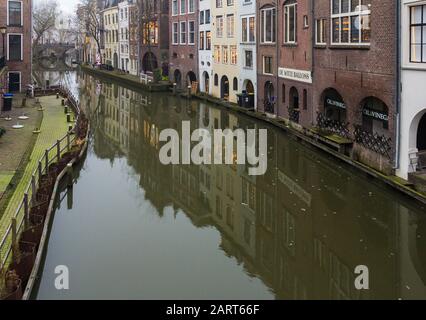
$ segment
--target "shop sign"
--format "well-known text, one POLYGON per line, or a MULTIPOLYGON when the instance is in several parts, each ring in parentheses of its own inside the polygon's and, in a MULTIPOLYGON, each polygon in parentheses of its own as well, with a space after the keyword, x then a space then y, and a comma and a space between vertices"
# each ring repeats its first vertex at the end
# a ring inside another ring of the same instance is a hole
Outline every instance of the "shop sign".
POLYGON ((337 107, 342 109, 346 109, 346 106, 344 102, 338 101, 330 98, 326 98, 326 102, 327 106, 332 106, 337 107))
POLYGON ((389 117, 387 114, 374 110, 368 108, 364 108, 363 110, 363 114, 366 116, 382 121, 387 122, 389 121, 389 117))
POLYGON ((285 68, 280 68, 279 67, 278 72, 279 77, 292 80, 308 83, 312 83, 312 72, 310 71, 300 70, 285 68))

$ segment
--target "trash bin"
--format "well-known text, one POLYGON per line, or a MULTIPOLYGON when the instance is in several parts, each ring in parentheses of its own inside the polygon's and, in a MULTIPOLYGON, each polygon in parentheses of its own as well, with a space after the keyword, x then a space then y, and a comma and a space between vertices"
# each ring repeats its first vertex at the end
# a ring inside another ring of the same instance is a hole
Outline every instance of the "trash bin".
POLYGON ((3 110, 1 111, 8 112, 6 111, 11 111, 12 109, 13 94, 4 94, 3 97, 3 110))
POLYGON ((237 94, 237 104, 241 107, 243 107, 243 98, 242 94, 237 94))

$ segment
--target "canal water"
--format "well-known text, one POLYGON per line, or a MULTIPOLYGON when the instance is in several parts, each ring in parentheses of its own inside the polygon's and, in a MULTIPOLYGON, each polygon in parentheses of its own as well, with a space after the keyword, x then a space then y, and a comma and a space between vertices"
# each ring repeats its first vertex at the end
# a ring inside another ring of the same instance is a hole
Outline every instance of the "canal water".
POLYGON ((61 191, 35 299, 394 299, 426 299, 426 211, 424 207, 311 147, 302 144, 284 132, 252 119, 196 100, 190 101, 165 94, 140 93, 81 74, 77 79, 81 101, 91 119, 92 129, 91 141, 86 161, 76 177, 74 188, 61 191), (160 130, 171 128, 179 130, 183 121, 190 121, 192 129, 203 128, 211 131, 216 128, 266 128, 268 132, 268 172, 262 176, 249 176, 247 167, 239 165, 219 166, 164 166, 159 162, 160 130), (55 283, 57 266, 66 266, 69 271, 69 290, 56 290, 55 283), (357 266, 367 266, 369 290, 357 290, 355 285, 357 266))

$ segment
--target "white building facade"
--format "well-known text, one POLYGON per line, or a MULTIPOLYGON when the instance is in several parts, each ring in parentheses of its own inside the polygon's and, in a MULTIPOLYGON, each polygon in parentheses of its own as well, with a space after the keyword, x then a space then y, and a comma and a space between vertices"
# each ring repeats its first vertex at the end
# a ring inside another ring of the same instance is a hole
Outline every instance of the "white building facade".
POLYGON ((256 35, 256 0, 240 0, 238 11, 239 20, 237 24, 237 35, 240 43, 239 48, 239 63, 240 67, 239 86, 242 90, 242 92, 246 92, 251 95, 254 103, 254 107, 256 107, 257 101, 256 95, 257 81, 257 72, 256 68, 257 64, 256 35))
POLYGON ((426 65, 426 1, 422 0, 401 0, 401 7, 401 100, 400 143, 400 161, 397 175, 404 179, 408 179, 410 173, 420 171, 426 169, 426 65))
POLYGON ((212 71, 212 45, 211 36, 212 32, 211 27, 212 27, 211 20, 211 1, 203 0, 199 0, 199 42, 198 40, 199 46, 198 51, 199 57, 198 61, 199 65, 199 77, 200 81, 199 88, 200 86, 200 91, 208 94, 211 93, 213 76, 212 71))
POLYGON ((120 58, 119 69, 129 73, 129 67, 130 56, 129 52, 130 48, 129 38, 129 1, 122 1, 118 3, 118 15, 119 21, 118 25, 119 35, 119 42, 120 58))

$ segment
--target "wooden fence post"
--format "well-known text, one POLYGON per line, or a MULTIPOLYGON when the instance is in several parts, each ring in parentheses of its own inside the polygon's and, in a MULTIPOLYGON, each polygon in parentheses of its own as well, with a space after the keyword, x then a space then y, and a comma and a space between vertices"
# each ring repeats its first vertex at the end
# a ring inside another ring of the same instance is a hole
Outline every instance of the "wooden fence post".
POLYGON ((70 149, 70 129, 67 133, 67 150, 69 153, 70 149))
MULTIPOLYGON (((34 204, 36 200, 36 182, 35 177, 36 176, 32 175, 31 183, 32 193, 32 203, 34 204)), ((28 197, 28 194, 25 195, 28 197)))
POLYGON ((11 244, 12 252, 12 256, 13 260, 16 260, 18 256, 17 247, 17 227, 16 218, 12 218, 11 223, 12 242, 11 244))
POLYGON ((61 152, 60 147, 60 140, 57 140, 57 160, 59 163, 61 155, 60 152, 61 152))
POLYGON ((42 176, 42 162, 43 161, 39 160, 38 168, 39 182, 40 183, 42 176))
POLYGON ((28 193, 25 193, 24 196, 24 204, 25 224, 25 228, 26 230, 29 226, 29 206, 28 197, 28 193))
POLYGON ((46 175, 48 174, 49 158, 49 153, 48 149, 46 149, 45 154, 45 171, 46 175))

